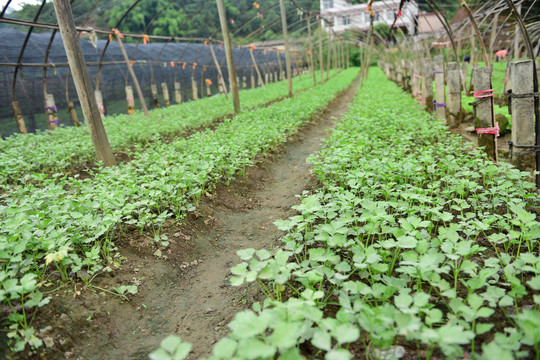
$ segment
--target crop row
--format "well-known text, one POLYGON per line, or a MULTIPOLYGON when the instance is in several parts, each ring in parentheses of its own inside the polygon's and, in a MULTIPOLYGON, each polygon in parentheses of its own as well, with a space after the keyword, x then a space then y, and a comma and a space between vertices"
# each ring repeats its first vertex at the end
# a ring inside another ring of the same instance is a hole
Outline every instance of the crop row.
MULTIPOLYGON (((52 132, 42 131, 37 133, 10 137, 0 143, 0 185, 10 183, 23 183, 27 180, 40 179, 44 176, 35 172, 51 173, 65 171, 92 161, 96 155, 86 126, 81 127, 62 127, 52 132)), ((103 121, 113 151, 129 150, 130 146, 134 146, 152 141, 158 141, 174 135, 179 135, 189 130, 208 125, 217 120, 234 114, 232 102, 223 96, 216 96, 150 111, 150 117, 146 118, 143 113, 139 111, 132 115, 107 116, 103 121)), ((260 88, 241 91, 240 98, 243 109, 250 110, 287 96, 287 87, 279 83, 267 84, 266 89, 260 88)), ((307 76, 302 79, 294 78, 295 91, 306 89, 313 84, 307 76)))
MULTIPOLYGON (((299 359, 305 357, 332 360, 352 359, 354 355, 369 358, 413 357, 458 359, 464 356, 482 359, 540 358, 540 224, 537 219, 539 199, 532 183, 526 181, 528 175, 505 163, 491 163, 479 150, 473 150, 415 105, 413 100, 384 78, 381 71, 374 69, 350 110, 317 155, 310 158, 323 188, 304 196, 295 216, 274 223, 285 232, 282 246, 274 251, 248 249, 237 252, 243 262, 233 268, 232 285, 258 282, 267 297, 263 304, 255 303, 253 309, 238 313, 229 325, 231 333, 217 343, 210 359, 299 359)), ((171 335, 162 342, 162 346, 151 355, 151 359, 182 359, 190 351, 190 345, 171 335)))
MULTIPOLYGON (((103 259, 114 262, 113 233, 129 225, 137 227, 140 231, 151 230, 160 239, 159 229, 169 217, 181 218, 194 209, 202 195, 220 181, 229 182, 234 175, 253 163, 256 157, 272 150, 324 108, 342 90, 350 84, 357 70, 351 69, 341 73, 324 84, 272 105, 245 112, 223 122, 214 130, 208 129, 184 138, 175 138, 172 142, 153 142, 131 162, 108 168, 96 168, 91 179, 55 175, 42 181, 39 185, 11 186, 9 194, 2 195, 0 209, 0 259, 2 266, 0 273, 0 300, 12 307, 22 302, 22 308, 46 305, 46 301, 37 289, 37 282, 42 280, 51 267, 66 281, 72 273, 79 273, 87 283, 103 268, 103 259)), ((10 318, 21 335, 29 342, 35 341, 24 313, 14 312, 10 318)))

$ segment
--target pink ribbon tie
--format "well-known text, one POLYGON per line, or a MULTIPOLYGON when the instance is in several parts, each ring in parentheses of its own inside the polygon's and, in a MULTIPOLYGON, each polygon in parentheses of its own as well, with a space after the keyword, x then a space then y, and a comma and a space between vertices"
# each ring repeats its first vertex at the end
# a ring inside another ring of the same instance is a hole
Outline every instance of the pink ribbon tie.
POLYGON ((500 129, 497 121, 495 124, 495 127, 481 128, 476 128, 477 134, 492 134, 497 136, 498 138, 500 135, 500 129))

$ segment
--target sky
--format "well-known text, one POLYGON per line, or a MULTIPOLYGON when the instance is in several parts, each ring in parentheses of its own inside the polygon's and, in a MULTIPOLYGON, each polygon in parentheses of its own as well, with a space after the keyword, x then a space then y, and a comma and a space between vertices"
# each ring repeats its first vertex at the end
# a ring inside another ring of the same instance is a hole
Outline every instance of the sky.
MULTIPOLYGON (((35 4, 40 3, 40 0, 12 0, 11 4, 10 2, 9 10, 19 10, 22 6, 23 4, 27 3, 31 4, 35 4)), ((0 9, 3 8, 8 1, 9 0, 0 0, 0 5, 1 3, 0 9)))

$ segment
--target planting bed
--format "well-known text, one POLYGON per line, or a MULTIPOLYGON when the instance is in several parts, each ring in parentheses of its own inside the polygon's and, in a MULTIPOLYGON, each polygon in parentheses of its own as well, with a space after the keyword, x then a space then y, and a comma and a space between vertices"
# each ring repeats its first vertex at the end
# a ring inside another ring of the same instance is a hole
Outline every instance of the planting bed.
MULTIPOLYGON (((48 131, 9 137, 0 143, 0 187, 5 188, 7 184, 22 184, 39 181, 57 172, 70 171, 89 168, 95 156, 94 149, 86 127, 61 127, 52 132, 48 131)), ((140 110, 132 115, 109 116, 103 120, 109 140, 117 158, 124 159, 131 156, 147 143, 164 140, 170 137, 181 135, 191 130, 207 126, 220 119, 232 116, 234 112, 231 100, 221 96, 215 96, 151 111, 148 119, 140 110)), ((243 110, 248 111, 282 99, 288 94, 287 88, 280 83, 267 84, 266 89, 260 88, 241 91, 240 96, 243 110)), ((296 91, 306 89, 312 85, 312 80, 307 76, 302 79, 294 78, 293 82, 296 91)))
POLYGON ((137 292, 137 283, 111 286, 107 288, 97 286, 94 282, 96 276, 119 266, 122 260, 113 241, 120 237, 139 232, 141 240, 150 238, 153 256, 164 258, 178 240, 163 233, 162 227, 170 217, 182 219, 189 213, 194 213, 202 197, 211 193, 217 184, 227 184, 260 157, 276 149, 301 127, 323 111, 334 98, 349 85, 357 72, 356 68, 342 72, 323 85, 304 92, 298 92, 294 97, 226 119, 213 130, 207 129, 185 138, 181 137, 165 142, 153 142, 135 153, 131 161, 112 168, 95 168, 90 178, 82 179, 59 174, 43 179, 36 185, 12 185, 2 197, 1 255, 3 268, 0 274, 2 285, 0 296, 11 323, 9 336, 16 339, 15 349, 21 349, 26 343, 35 348, 42 345, 43 335, 35 332, 31 324, 37 309, 45 307, 51 299, 43 294, 54 290, 55 284, 66 284, 79 277, 83 286, 125 298, 137 292))
MULTIPOLYGON (((267 299, 253 304, 252 309, 238 313, 229 325, 230 333, 215 345, 211 359, 313 359, 392 358, 471 358, 490 359, 540 358, 540 273, 538 205, 539 199, 533 184, 524 180, 529 176, 504 163, 494 164, 478 151, 469 149, 460 138, 445 131, 445 125, 422 112, 411 98, 385 79, 381 71, 374 70, 352 107, 319 153, 311 158, 321 186, 319 190, 303 196, 301 204, 293 207, 298 214, 274 223, 279 229, 287 232, 279 248, 258 250, 247 249, 237 252, 243 262, 232 268, 232 285, 258 282, 267 299)), ((152 356, 153 360, 188 356, 190 345, 171 335, 152 356)))

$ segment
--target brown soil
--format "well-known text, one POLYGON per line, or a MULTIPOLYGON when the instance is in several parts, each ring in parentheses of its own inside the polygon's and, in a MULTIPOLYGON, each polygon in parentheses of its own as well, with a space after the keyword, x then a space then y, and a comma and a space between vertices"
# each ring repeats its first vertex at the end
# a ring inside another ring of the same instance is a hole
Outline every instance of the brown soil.
POLYGON ((347 110, 354 97, 358 84, 357 80, 334 101, 322 115, 316 118, 291 139, 279 152, 267 156, 248 170, 245 176, 232 182, 229 186, 221 186, 211 195, 205 197, 196 211, 185 220, 181 226, 171 226, 163 231, 171 242, 159 258, 155 255, 156 248, 151 234, 131 233, 118 242, 121 254, 125 259, 121 268, 93 280, 90 287, 68 285, 53 294, 53 301, 36 317, 35 326, 50 345, 45 354, 33 356, 42 359, 147 359, 149 353, 159 347, 160 341, 170 334, 176 334, 193 345, 191 359, 209 355, 213 344, 228 332, 227 325, 238 311, 248 307, 262 297, 256 286, 236 288, 229 284, 230 268, 240 261, 236 254, 237 250, 247 248, 272 248, 281 234, 272 223, 277 219, 287 218, 295 212, 290 208, 299 201, 297 195, 316 186, 316 179, 311 173, 305 158, 319 149, 322 139, 347 110), (95 286, 112 291, 115 286, 137 284, 139 292, 127 301, 96 288, 95 286))

